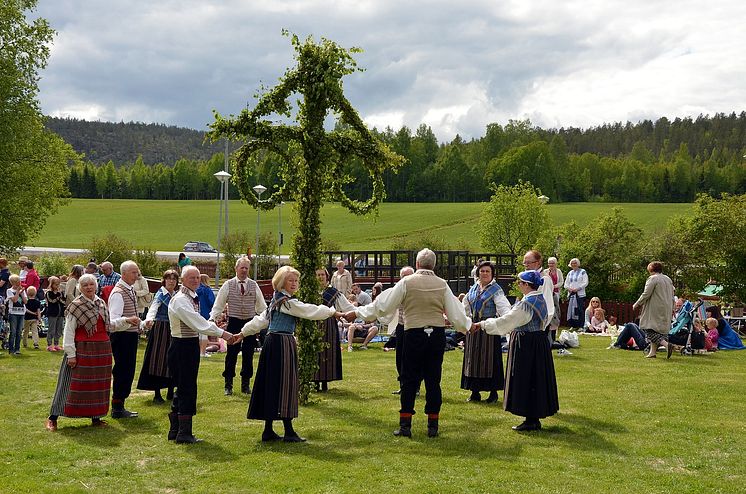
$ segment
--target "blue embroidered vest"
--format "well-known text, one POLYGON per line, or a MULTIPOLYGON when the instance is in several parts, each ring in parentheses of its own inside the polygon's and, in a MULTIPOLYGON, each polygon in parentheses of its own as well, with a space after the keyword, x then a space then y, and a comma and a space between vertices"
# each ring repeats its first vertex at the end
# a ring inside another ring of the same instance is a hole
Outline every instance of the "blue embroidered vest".
POLYGON ((282 304, 294 297, 289 297, 285 294, 280 292, 275 292, 267 311, 269 318, 269 323, 268 332, 277 333, 294 334, 295 329, 297 322, 297 317, 284 313, 280 311, 282 304))
POLYGON ((467 296, 472 312, 472 319, 475 321, 482 321, 488 318, 493 318, 497 316, 497 310, 494 301, 494 296, 498 294, 502 296, 503 292, 499 284, 493 282, 480 292, 480 287, 479 283, 474 284, 469 291, 467 296))
POLYGON ((521 309, 531 313, 531 319, 528 323, 516 328, 515 331, 520 332, 530 332, 543 331, 546 325, 548 313, 545 299, 542 294, 526 296, 518 303, 521 305, 521 309))
POLYGON ((159 291, 156 296, 157 299, 160 303, 155 318, 156 321, 162 321, 169 322, 168 310, 168 306, 171 299, 171 295, 159 291))

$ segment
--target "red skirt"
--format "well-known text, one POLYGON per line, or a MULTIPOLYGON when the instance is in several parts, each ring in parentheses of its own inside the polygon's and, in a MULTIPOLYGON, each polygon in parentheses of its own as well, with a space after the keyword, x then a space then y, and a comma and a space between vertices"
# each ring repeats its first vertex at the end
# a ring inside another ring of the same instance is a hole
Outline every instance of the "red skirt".
POLYGON ((71 370, 69 391, 64 409, 64 417, 100 417, 108 415, 112 372, 112 354, 110 341, 76 341, 76 352, 77 366, 71 370))

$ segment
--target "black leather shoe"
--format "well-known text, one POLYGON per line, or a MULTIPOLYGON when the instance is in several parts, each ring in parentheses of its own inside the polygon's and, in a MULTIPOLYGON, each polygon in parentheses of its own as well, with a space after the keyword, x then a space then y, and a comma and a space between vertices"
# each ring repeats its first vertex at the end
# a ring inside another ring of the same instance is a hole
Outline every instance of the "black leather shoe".
POLYGON ((283 439, 284 438, 273 431, 270 433, 263 433, 261 438, 262 442, 271 442, 283 440, 283 439))
POLYGON ((233 388, 231 387, 225 387, 224 391, 224 395, 227 396, 231 396, 233 393, 233 388))
POLYGON ((282 438, 284 442, 294 443, 305 442, 306 442, 306 438, 299 437, 301 436, 295 435, 287 436, 287 435, 282 438))
POLYGON ((516 431, 533 431, 538 430, 541 428, 540 424, 527 422, 528 421, 524 421, 524 422, 516 426, 513 426, 512 429, 516 431))
POLYGON ((153 402, 159 404, 166 402, 160 394, 156 394, 153 399, 153 402))
POLYGON ((130 411, 124 408, 120 410, 113 410, 111 414, 111 417, 115 419, 128 418, 137 418, 139 414, 136 412, 130 411))
POLYGON ((498 399, 498 393, 493 391, 492 393, 491 391, 488 397, 485 401, 487 403, 493 403, 497 401, 498 399))
POLYGON ((670 359, 674 350, 674 345, 673 345, 670 343, 668 343, 667 348, 667 359, 670 359))
POLYGON ((433 438, 438 436, 438 427, 428 427, 427 430, 427 434, 429 438, 433 438))
POLYGON ((399 395, 401 394, 401 390, 399 389, 396 390, 391 392, 392 395, 399 395))
POLYGON ((241 387, 241 393, 246 394, 251 394, 251 390, 250 381, 248 380, 242 380, 241 387))
POLYGON ((394 431, 393 435, 397 437, 407 437, 411 438, 412 437, 411 428, 400 427, 400 428, 394 431))
POLYGON ((466 401, 469 402, 480 402, 481 400, 481 396, 479 392, 472 392, 470 396, 468 397, 466 401))

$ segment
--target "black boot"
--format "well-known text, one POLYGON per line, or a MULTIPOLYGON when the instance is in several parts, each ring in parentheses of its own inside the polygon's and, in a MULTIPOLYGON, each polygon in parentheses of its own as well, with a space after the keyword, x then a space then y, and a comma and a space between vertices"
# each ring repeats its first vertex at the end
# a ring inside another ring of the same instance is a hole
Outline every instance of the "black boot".
POLYGON ((224 394, 225 396, 229 396, 233 394, 233 378, 230 378, 226 377, 225 380, 224 394))
POLYGON ((485 403, 493 403, 497 401, 498 399, 498 395, 497 391, 490 391, 490 393, 488 397, 485 401, 487 402, 485 403))
POLYGON ((412 418, 411 414, 400 414, 400 420, 399 429, 395 430, 393 434, 398 437, 412 437, 411 430, 412 418))
POLYGON ((112 410, 111 414, 112 418, 118 419, 123 418, 134 418, 138 417, 138 413, 130 411, 124 408, 124 400, 118 401, 112 400, 112 410))
POLYGON ((192 433, 192 423, 193 415, 178 415, 178 431, 175 439, 176 443, 181 444, 191 444, 196 443, 202 441, 201 439, 197 439, 192 433))
POLYGON ((325 381, 321 383, 321 391, 323 392, 327 392, 328 390, 328 382, 325 381))
POLYGON ((170 424, 170 428, 168 432, 168 440, 171 441, 176 439, 179 429, 179 425, 178 414, 172 411, 168 415, 169 420, 170 424))
POLYGON ((285 430, 285 435, 283 438, 283 442, 304 442, 307 440, 299 436, 294 430, 292 424, 292 419, 283 419, 283 423, 285 430))
POLYGON ((467 402, 480 402, 481 400, 481 396, 479 392, 480 391, 473 390, 470 395, 468 399, 467 397, 467 402))
POLYGON ((438 436, 438 430, 439 414, 428 414, 428 426, 427 431, 428 437, 432 438, 438 436))
POLYGON ((154 395, 153 402, 156 403, 164 403, 165 401, 162 396, 159 389, 157 390, 155 390, 154 395))
POLYGON ((168 387, 166 399, 169 400, 173 400, 174 396, 174 387, 168 387))
POLYGON ((244 394, 251 394, 250 379, 250 378, 241 377, 241 392, 244 394))
POLYGON ((272 442, 284 439, 276 433, 275 433, 273 429, 272 420, 265 420, 265 428, 262 435, 262 442, 272 442))

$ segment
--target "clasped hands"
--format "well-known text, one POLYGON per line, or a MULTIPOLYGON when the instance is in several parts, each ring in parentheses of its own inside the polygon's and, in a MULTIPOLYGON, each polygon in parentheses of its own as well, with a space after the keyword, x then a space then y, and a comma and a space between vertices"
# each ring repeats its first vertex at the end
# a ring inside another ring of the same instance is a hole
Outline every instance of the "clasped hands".
POLYGON ((335 316, 338 319, 343 319, 348 322, 354 322, 357 317, 356 312, 354 311, 350 311, 345 313, 339 312, 336 313, 335 316))
POLYGON ((471 334, 473 334, 481 330, 483 328, 478 324, 480 323, 472 323, 472 324, 469 330, 467 331, 471 334))

